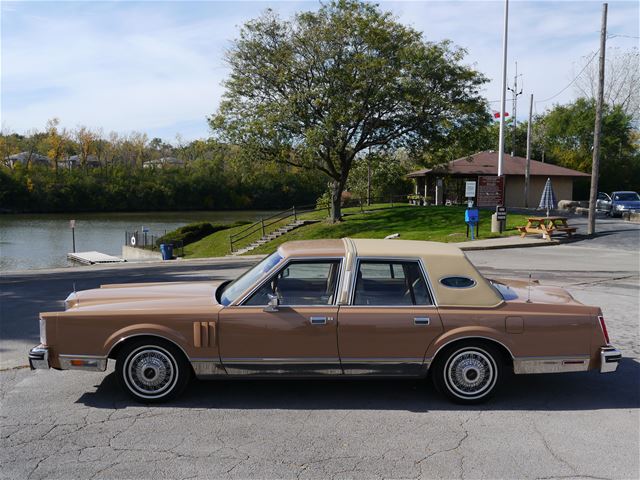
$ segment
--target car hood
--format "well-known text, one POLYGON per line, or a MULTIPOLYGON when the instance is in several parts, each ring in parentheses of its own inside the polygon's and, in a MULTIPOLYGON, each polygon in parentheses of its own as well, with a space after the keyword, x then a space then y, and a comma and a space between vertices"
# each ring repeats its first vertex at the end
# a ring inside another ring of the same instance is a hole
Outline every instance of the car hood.
POLYGON ((218 303, 215 296, 216 289, 222 282, 178 282, 115 284, 103 285, 99 288, 71 293, 65 301, 65 309, 69 311, 122 310, 156 310, 208 307, 221 307, 218 303))
POLYGON ((615 201, 614 199, 613 203, 615 206, 620 205, 624 206, 628 208, 640 208, 640 201, 615 201))

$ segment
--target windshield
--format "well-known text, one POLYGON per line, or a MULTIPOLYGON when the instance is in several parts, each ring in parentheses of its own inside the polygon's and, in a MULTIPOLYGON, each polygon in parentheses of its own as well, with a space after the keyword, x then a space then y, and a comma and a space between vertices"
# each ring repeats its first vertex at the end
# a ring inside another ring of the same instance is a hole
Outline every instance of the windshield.
POLYGON ((277 264, 283 259, 276 251, 273 254, 267 257, 251 269, 246 272, 236 280, 227 285, 222 293, 220 301, 222 305, 227 306, 237 299, 237 297, 262 278, 277 264))
POLYGON ((639 201, 640 199, 640 195, 634 192, 625 192, 623 193, 618 193, 614 195, 614 200, 619 201, 639 201))

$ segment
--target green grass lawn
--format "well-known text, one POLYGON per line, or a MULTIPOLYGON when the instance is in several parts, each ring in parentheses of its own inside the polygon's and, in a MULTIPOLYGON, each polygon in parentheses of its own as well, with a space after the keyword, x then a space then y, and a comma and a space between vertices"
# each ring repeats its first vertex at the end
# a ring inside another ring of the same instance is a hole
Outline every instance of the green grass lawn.
MULTIPOLYGON (((464 207, 426 207, 404 206, 389 208, 389 205, 377 205, 364 208, 372 213, 361 213, 358 207, 344 210, 344 221, 334 225, 324 221, 299 228, 250 252, 250 254, 264 254, 272 252, 282 243, 292 240, 351 237, 358 238, 383 238, 389 234, 399 233, 401 239, 427 240, 446 242, 459 242, 467 240, 464 219, 464 207)), ((184 248, 187 257, 204 257, 225 255, 230 253, 229 242, 229 235, 247 227, 238 227, 218 232, 184 248)), ((491 211, 480 210, 479 238, 493 238, 501 235, 491 233, 491 211)), ((526 217, 522 215, 508 215, 506 231, 501 236, 507 236, 518 234, 514 226, 526 224, 526 217)), ((325 212, 313 212, 308 214, 304 214, 299 217, 319 219, 327 217, 325 212)))

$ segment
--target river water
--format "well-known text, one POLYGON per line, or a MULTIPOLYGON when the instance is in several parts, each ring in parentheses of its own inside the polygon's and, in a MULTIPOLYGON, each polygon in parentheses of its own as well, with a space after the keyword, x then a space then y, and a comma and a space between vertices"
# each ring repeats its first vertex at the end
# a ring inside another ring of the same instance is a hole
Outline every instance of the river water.
POLYGON ((271 213, 266 211, 191 211, 189 212, 157 212, 58 214, 24 214, 0 215, 0 271, 28 270, 69 266, 73 264, 66 259, 67 253, 72 251, 72 234, 69 223, 71 219, 75 220, 75 240, 77 252, 92 251, 121 256, 126 231, 140 231, 143 227, 148 228, 151 233, 163 233, 187 224, 199 221, 208 221, 212 223, 230 223, 240 220, 254 221, 271 213))

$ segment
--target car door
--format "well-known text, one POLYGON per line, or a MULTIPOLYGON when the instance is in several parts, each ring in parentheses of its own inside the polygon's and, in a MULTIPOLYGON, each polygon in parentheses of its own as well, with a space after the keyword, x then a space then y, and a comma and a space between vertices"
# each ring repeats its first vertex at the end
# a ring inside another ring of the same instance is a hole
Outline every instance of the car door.
POLYGON ((338 307, 336 298, 341 259, 315 259, 311 260, 291 260, 275 273, 255 288, 240 305, 227 307, 220 312, 220 352, 222 364, 228 373, 234 375, 266 375, 281 374, 303 376, 342 373, 337 348, 336 331, 338 307), (275 307, 268 307, 270 296, 278 296, 279 304, 275 307))
POLYGON ((357 273, 352 283, 349 305, 340 306, 338 329, 338 345, 344 374, 361 375, 420 375, 425 373, 428 366, 424 364, 424 357, 430 343, 444 330, 422 267, 419 259, 358 259, 356 269, 357 273))
POLYGON ((605 211, 609 211, 611 207, 611 199, 609 195, 603 192, 599 192, 597 196, 596 207, 597 210, 605 211))

